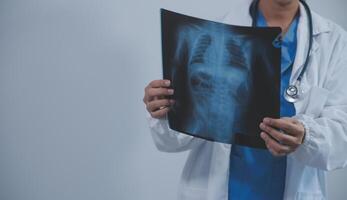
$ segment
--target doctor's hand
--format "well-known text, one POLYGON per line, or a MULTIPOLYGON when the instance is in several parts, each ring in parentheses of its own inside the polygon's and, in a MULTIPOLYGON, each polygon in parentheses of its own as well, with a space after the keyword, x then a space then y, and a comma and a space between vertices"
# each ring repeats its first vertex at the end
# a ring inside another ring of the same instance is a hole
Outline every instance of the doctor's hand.
POLYGON ((305 129, 301 122, 295 119, 291 118, 271 119, 273 118, 264 118, 263 122, 260 125, 261 133, 261 137, 265 142, 268 149, 274 156, 284 156, 295 151, 303 142, 305 134, 305 129))
POLYGON ((150 82, 146 88, 145 89, 145 94, 143 100, 143 101, 146 105, 146 108, 153 118, 158 118, 156 119, 164 118, 169 110, 170 110, 170 106, 174 104, 174 100, 171 100, 167 97, 173 95, 174 91, 168 87, 170 86, 170 80, 155 80, 151 82, 150 82))

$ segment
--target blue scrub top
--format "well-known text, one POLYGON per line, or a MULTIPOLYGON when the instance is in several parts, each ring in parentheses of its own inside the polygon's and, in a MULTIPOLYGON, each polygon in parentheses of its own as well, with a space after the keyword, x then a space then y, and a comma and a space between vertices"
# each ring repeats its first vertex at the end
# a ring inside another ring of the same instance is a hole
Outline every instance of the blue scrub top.
MULTIPOLYGON (((268 150, 256 149, 237 145, 233 145, 230 156, 229 187, 229 200, 276 200, 283 199, 285 183, 286 167, 286 157, 274 157, 268 150)), ((283 96, 284 91, 288 87, 292 69, 292 65, 294 61, 297 47, 297 36, 298 16, 296 16, 289 28, 282 41, 281 56, 281 71, 280 116, 283 117, 290 117, 295 115, 295 108, 293 104, 286 101, 283 96)), ((267 23, 265 18, 259 10, 259 16, 257 20, 257 27, 266 27, 267 23)))

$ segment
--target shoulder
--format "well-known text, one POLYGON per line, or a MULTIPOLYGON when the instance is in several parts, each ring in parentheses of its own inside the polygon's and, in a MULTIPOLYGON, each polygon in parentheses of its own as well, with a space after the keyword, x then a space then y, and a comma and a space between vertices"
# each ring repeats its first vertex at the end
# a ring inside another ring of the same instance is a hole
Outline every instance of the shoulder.
POLYGON ((316 30, 315 30, 318 35, 316 36, 318 43, 320 43, 321 49, 321 54, 320 59, 323 60, 325 59, 327 62, 327 67, 326 76, 325 87, 330 89, 331 91, 337 88, 339 90, 347 86, 347 79, 345 78, 347 74, 347 34, 346 30, 336 23, 329 19, 323 17, 313 12, 313 22, 316 30))
POLYGON ((336 23, 331 20, 321 16, 316 13, 312 12, 314 31, 316 33, 315 37, 315 41, 317 41, 320 47, 321 54, 319 59, 323 62, 327 64, 327 77, 331 77, 334 75, 343 76, 340 78, 344 79, 347 74, 347 34, 346 30, 336 23))
POLYGON ((346 48, 347 46, 347 33, 345 29, 344 28, 333 21, 327 18, 323 17, 315 12, 312 12, 313 23, 314 29, 314 33, 319 35, 326 39, 329 43, 330 44, 338 45, 338 46, 346 48))

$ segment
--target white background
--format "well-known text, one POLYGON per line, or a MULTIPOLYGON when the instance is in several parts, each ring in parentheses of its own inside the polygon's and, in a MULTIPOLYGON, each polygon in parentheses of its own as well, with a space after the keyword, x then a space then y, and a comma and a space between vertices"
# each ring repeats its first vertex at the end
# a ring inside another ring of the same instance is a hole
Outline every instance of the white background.
MULTIPOLYGON (((209 19, 219 18, 227 12, 230 0, 178 0, 172 1, 144 0, 0 0, 0 200, 171 200, 175 199, 178 181, 186 157, 185 153, 177 154, 160 153, 155 149, 145 120, 146 114, 142 100, 144 87, 150 80, 161 78, 161 56, 159 14, 159 8, 166 8, 209 19)), ((346 27, 347 23, 345 11, 347 2, 342 0, 311 0, 312 9, 346 27)), ((342 170, 329 174, 330 199, 343 200, 346 195, 344 182, 347 178, 347 170, 342 170)))

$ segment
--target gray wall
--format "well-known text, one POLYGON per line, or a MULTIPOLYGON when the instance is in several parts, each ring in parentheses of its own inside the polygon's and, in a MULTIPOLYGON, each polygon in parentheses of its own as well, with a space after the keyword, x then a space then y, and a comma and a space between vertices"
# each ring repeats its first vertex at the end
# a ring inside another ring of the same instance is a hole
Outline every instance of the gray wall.
MULTIPOLYGON (((187 154, 168 154, 158 152, 154 146, 145 121, 146 114, 142 102, 143 88, 150 80, 160 78, 161 74, 159 8, 163 7, 211 19, 220 18, 228 9, 228 0, 213 1, 189 0, 164 1, 154 0, 139 1, 130 0, 0 0, 0 200, 130 200, 135 199, 148 200, 163 199, 170 200, 174 199, 181 170, 187 154)), ((311 0, 312 7, 346 27, 345 13, 346 1, 340 0, 321 1, 311 0)), ((347 170, 333 172, 329 177, 331 199, 338 200, 347 194, 343 189, 343 180, 347 178, 347 170)))

